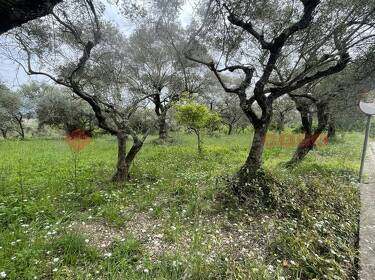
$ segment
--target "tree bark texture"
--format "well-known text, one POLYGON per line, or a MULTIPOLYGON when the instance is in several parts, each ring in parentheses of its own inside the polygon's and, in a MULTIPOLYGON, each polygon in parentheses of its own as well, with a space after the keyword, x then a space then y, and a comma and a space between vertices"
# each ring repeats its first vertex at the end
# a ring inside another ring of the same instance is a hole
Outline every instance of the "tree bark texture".
POLYGON ((127 136, 124 132, 120 132, 117 134, 118 150, 118 154, 116 172, 112 179, 113 182, 122 183, 128 181, 130 178, 130 174, 129 174, 131 166, 136 156, 141 149, 143 145, 143 141, 133 139, 133 144, 128 152, 126 152, 126 146, 127 136))
POLYGON ((31 20, 44 16, 52 12, 54 6, 63 0, 0 0, 0 35, 31 20))

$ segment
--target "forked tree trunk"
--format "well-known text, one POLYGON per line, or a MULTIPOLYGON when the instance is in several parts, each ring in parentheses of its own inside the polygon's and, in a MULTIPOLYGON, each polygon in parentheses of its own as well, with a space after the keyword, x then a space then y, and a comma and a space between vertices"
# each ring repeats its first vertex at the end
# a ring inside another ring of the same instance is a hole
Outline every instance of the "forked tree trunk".
POLYGON ((144 143, 138 139, 133 139, 133 144, 128 153, 126 153, 126 143, 127 137, 125 133, 121 132, 117 134, 118 148, 118 154, 117 169, 115 174, 112 179, 113 182, 122 183, 128 181, 130 178, 129 172, 132 164, 137 154, 141 149, 144 143))
MULTIPOLYGON (((141 140, 133 138, 133 144, 128 153, 127 152, 126 160, 126 164, 128 168, 128 172, 129 171, 134 160, 138 153, 141 149, 143 145, 143 143, 141 140)), ((129 172, 128 174, 128 179, 129 177, 129 172)))

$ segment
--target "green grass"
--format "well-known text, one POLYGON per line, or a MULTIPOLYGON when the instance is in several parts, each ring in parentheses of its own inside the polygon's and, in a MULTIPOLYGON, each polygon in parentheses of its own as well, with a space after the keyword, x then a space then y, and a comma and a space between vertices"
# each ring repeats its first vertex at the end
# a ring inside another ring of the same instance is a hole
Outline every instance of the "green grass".
POLYGON ((359 199, 356 179, 362 138, 357 134, 346 134, 334 144, 321 147, 311 153, 302 165, 292 170, 285 169, 282 164, 291 157, 294 148, 267 147, 264 157, 266 170, 280 183, 270 188, 274 203, 269 209, 258 205, 239 205, 227 190, 225 180, 237 171, 246 158, 250 140, 249 135, 204 137, 204 156, 197 155, 195 139, 192 135, 175 134, 175 143, 163 146, 153 145, 151 137, 137 158, 131 171, 132 181, 124 186, 113 185, 110 181, 116 162, 116 140, 110 137, 102 137, 94 140, 78 157, 77 178, 74 178, 74 163, 72 154, 64 141, 36 139, 23 141, 0 141, 0 272, 5 271, 8 279, 272 279, 352 279, 357 251, 356 244, 359 209, 359 199))

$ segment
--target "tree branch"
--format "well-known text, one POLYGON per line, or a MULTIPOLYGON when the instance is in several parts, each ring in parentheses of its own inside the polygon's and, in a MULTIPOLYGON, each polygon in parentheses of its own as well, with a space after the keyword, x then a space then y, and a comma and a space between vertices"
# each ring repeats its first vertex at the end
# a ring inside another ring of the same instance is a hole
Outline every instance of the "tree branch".
POLYGON ((345 52, 340 55, 340 59, 338 60, 336 64, 330 67, 325 70, 316 72, 314 75, 308 76, 302 79, 297 81, 293 84, 290 84, 286 86, 278 88, 271 88, 267 91, 271 92, 271 99, 275 99, 284 94, 290 92, 303 86, 318 79, 337 73, 341 71, 346 67, 350 60, 350 56, 348 52, 345 52))
POLYGON ((227 10, 229 14, 227 18, 231 23, 237 26, 242 28, 252 35, 260 44, 263 50, 264 49, 270 50, 271 48, 271 43, 266 41, 263 34, 261 34, 255 30, 252 23, 250 22, 245 22, 237 17, 233 12, 231 12, 229 8, 224 4, 224 6, 227 10))

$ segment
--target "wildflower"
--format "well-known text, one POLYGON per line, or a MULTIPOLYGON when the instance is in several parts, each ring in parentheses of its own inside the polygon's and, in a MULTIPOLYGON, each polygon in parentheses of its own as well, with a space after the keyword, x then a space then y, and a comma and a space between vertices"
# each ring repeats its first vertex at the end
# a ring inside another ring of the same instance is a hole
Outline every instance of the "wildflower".
POLYGON ((109 253, 105 253, 104 256, 107 257, 111 257, 112 255, 112 253, 108 252, 109 253))
POLYGON ((59 269, 55 268, 51 271, 56 272, 57 272, 57 270, 59 269))
POLYGON ((89 243, 89 239, 85 239, 85 243, 89 243))
POLYGON ((4 277, 5 279, 7 275, 5 271, 1 271, 3 272, 0 272, 0 278, 4 279, 4 277))
POLYGON ((55 258, 54 257, 53 262, 58 262, 59 260, 59 258, 55 258))
POLYGON ((149 273, 149 271, 146 267, 143 271, 145 272, 143 273, 149 273))

